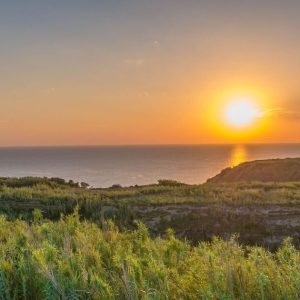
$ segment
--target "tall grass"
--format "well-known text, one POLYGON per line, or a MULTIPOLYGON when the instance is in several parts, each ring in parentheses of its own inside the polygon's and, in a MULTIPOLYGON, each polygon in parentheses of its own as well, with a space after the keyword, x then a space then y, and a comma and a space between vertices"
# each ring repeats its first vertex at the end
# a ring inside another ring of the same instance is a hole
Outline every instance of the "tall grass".
POLYGON ((212 243, 203 242, 193 248, 189 243, 177 240, 169 229, 166 238, 151 238, 145 226, 138 222, 136 230, 120 232, 114 224, 108 222, 102 230, 96 225, 87 221, 80 221, 78 211, 56 222, 42 220, 41 212, 35 211, 32 225, 22 220, 9 221, 0 216, 0 299, 201 299, 298 299, 300 295, 300 252, 294 248, 288 239, 276 253, 271 253, 262 248, 254 247, 243 248, 233 239, 226 241, 215 239, 212 243))

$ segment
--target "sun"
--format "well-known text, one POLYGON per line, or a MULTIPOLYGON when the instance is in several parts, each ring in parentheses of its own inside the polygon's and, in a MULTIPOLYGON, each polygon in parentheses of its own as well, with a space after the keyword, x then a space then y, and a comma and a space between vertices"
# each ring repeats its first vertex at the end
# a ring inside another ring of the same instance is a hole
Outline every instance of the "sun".
POLYGON ((260 116, 260 112, 259 110, 252 101, 240 99, 230 102, 225 109, 225 121, 230 125, 237 128, 243 128, 248 126, 254 123, 255 119, 259 117, 260 116))

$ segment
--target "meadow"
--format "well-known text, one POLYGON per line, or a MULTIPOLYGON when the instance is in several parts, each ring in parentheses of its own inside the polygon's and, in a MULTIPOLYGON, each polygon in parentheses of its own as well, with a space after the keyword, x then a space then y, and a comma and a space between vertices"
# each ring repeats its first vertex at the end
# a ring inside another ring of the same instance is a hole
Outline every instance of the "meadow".
POLYGON ((14 217, 31 218, 31 212, 36 208, 40 209, 45 217, 52 219, 58 219, 61 214, 71 214, 77 205, 80 213, 82 217, 95 221, 99 220, 101 209, 108 206, 117 207, 130 217, 130 211, 132 207, 139 206, 150 206, 178 205, 189 204, 193 205, 200 204, 224 204, 233 206, 242 205, 256 205, 260 206, 269 205, 300 205, 300 182, 284 182, 280 183, 270 182, 256 182, 221 184, 209 184, 189 185, 170 180, 159 180, 158 184, 141 186, 123 187, 116 185, 110 188, 96 189, 89 189, 87 184, 83 183, 67 182, 62 179, 56 178, 29 178, 0 178, 0 211, 10 217, 14 217))

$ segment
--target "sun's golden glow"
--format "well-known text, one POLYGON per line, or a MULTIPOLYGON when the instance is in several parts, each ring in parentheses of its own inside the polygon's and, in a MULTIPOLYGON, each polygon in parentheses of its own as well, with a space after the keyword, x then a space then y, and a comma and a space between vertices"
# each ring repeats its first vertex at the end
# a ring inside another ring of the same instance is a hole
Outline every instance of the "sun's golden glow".
POLYGON ((242 128, 251 125, 260 115, 261 114, 259 110, 250 100, 244 99, 239 99, 229 103, 225 109, 225 119, 228 124, 237 128, 242 128))
POLYGON ((206 112, 203 120, 207 125, 206 129, 219 140, 225 143, 242 144, 259 141, 263 139, 272 125, 272 124, 269 112, 272 104, 270 101, 275 97, 273 95, 269 90, 261 88, 261 89, 249 86, 241 87, 237 85, 237 89, 229 88, 219 89, 213 93, 207 94, 207 98, 211 99, 206 108, 206 112))

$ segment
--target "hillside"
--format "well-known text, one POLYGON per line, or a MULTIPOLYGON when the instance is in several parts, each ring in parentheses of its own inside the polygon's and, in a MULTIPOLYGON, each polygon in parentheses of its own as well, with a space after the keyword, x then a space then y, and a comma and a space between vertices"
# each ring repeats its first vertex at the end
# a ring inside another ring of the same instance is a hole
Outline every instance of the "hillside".
POLYGON ((300 158, 286 158, 288 159, 283 159, 261 160, 243 163, 238 166, 231 168, 224 169, 221 173, 212 178, 207 181, 210 183, 222 183, 245 182, 252 182, 256 181, 265 182, 295 182, 300 181, 300 158))
POLYGON ((117 186, 103 189, 88 189, 76 183, 56 179, 36 178, 7 179, 1 178, 0 183, 0 213, 5 215, 11 220, 18 218, 31 222, 33 209, 39 209, 46 219, 58 220, 62 214, 67 215, 72 214, 75 208, 78 207, 81 218, 92 221, 102 227, 106 220, 111 219, 119 228, 123 230, 136 228, 135 220, 139 220, 147 226, 152 236, 164 236, 168 228, 172 228, 177 237, 190 240, 195 246, 200 241, 211 241, 215 235, 227 239, 236 232, 239 236, 239 242, 243 244, 264 246, 270 249, 276 249, 286 237, 292 237, 294 244, 300 249, 300 182, 272 183, 255 182, 251 183, 238 183, 187 185, 168 180, 160 180, 158 184, 144 186, 124 187, 117 186))
POLYGON ((0 224, 1 232, 0 255, 0 299, 134 299, 291 299, 299 299, 300 291, 300 182, 276 183, 241 183, 186 185, 167 180, 160 180, 159 184, 123 188, 119 186, 105 189, 87 189, 85 185, 56 179, 36 178, 0 178, 0 224))

